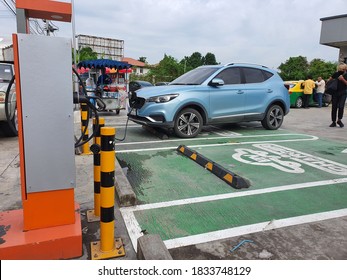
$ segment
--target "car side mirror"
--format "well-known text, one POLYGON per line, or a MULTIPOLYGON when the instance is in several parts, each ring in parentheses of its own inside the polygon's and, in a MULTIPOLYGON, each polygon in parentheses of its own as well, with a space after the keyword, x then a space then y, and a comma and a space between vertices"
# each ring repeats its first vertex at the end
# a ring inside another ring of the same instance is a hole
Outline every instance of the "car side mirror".
POLYGON ((209 84, 210 86, 219 87, 217 86, 222 86, 224 85, 224 81, 223 80, 218 78, 214 78, 209 84))

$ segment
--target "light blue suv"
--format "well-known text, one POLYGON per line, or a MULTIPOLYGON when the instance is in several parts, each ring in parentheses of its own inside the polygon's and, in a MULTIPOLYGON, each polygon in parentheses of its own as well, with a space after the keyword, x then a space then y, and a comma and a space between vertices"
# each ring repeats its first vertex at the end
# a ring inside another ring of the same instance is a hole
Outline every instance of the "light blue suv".
POLYGON ((250 64, 231 63, 226 65, 201 66, 181 76, 166 86, 144 88, 131 93, 129 119, 137 123, 154 127, 173 128, 177 137, 188 138, 196 137, 204 125, 212 124, 233 123, 248 121, 260 121, 265 129, 276 130, 282 125, 284 117, 289 111, 290 103, 288 91, 277 72, 266 67, 250 64))

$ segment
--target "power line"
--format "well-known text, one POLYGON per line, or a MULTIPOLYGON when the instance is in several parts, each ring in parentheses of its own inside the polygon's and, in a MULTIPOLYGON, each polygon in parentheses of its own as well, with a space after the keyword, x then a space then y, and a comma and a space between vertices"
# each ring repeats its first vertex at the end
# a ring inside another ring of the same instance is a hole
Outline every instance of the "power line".
POLYGON ((15 16, 16 14, 15 8, 10 5, 7 1, 8 0, 2 0, 2 1, 6 8, 7 7, 15 16))
MULTIPOLYGON (((50 21, 43 20, 44 24, 45 27, 42 27, 37 19, 30 19, 29 22, 29 27, 30 33, 35 34, 45 35, 49 36, 51 32, 53 34, 55 33, 54 32, 59 30, 59 28, 50 21)), ((2 2, 7 9, 14 15, 16 16, 16 2, 13 0, 10 1, 6 0, 2 0, 2 2)))

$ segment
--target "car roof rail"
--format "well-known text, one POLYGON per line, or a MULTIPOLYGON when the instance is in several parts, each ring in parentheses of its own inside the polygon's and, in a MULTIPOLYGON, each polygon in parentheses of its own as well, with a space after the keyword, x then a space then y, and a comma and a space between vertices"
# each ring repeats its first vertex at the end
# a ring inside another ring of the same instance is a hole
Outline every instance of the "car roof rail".
POLYGON ((262 65, 251 63, 229 63, 223 66, 229 66, 237 64, 244 65, 251 65, 258 66, 269 69, 269 67, 262 65))

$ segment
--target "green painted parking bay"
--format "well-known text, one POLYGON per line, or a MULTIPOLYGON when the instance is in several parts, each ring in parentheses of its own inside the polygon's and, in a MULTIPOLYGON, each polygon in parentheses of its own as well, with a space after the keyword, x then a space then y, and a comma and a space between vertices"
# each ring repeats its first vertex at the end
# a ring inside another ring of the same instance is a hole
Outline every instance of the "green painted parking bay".
POLYGON ((265 137, 250 136, 230 139, 221 143, 209 143, 194 142, 195 150, 229 170, 250 181, 251 185, 248 189, 236 190, 189 158, 183 156, 171 148, 164 150, 152 148, 134 152, 121 152, 116 155, 122 165, 128 167, 128 178, 136 193, 141 205, 121 210, 133 236, 133 245, 139 232, 158 233, 170 248, 181 245, 194 244, 194 238, 205 240, 202 236, 208 236, 206 241, 244 233, 258 231, 274 221, 281 226, 346 215, 347 197, 347 160, 343 153, 346 147, 339 143, 334 143, 309 136, 296 134, 280 137, 276 134, 265 137))

